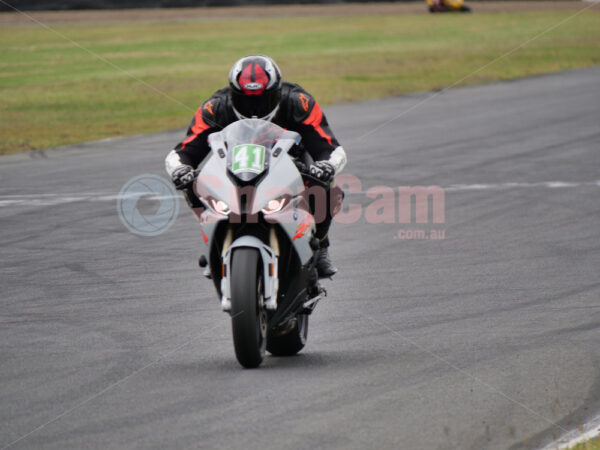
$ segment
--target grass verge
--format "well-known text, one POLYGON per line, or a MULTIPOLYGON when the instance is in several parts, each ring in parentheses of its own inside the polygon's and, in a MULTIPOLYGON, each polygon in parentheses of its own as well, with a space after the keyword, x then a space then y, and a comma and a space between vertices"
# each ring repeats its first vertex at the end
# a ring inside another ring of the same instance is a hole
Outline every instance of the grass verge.
POLYGON ((596 437, 588 441, 580 443, 570 448, 569 450, 600 450, 600 437, 596 437))
MULTIPOLYGON (((286 79, 300 83, 324 104, 391 96, 410 92, 443 88, 466 76, 498 57, 573 15, 571 11, 474 14, 367 16, 361 17, 289 18, 98 24, 52 26, 64 38, 40 26, 6 27, 0 30, 0 153, 8 153, 186 126, 199 102, 226 83, 228 71, 234 61, 245 54, 262 53, 272 56, 278 63, 286 79)), ((508 79, 600 64, 600 12, 591 9, 571 19, 518 50, 465 80, 462 85, 508 79)))

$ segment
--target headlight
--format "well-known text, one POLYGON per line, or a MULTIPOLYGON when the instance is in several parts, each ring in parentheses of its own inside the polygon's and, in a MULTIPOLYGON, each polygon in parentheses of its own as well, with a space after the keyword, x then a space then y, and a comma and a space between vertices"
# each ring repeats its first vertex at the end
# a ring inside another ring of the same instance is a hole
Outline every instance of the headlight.
POLYGON ((272 214, 279 211, 285 206, 287 198, 285 197, 280 197, 280 198, 272 200, 270 200, 267 204, 262 210, 263 214, 268 215, 268 214, 272 214))
POLYGON ((209 206, 216 212, 223 215, 227 215, 230 213, 230 209, 228 205, 223 201, 221 200, 217 200, 213 198, 209 198, 211 199, 208 199, 209 206))

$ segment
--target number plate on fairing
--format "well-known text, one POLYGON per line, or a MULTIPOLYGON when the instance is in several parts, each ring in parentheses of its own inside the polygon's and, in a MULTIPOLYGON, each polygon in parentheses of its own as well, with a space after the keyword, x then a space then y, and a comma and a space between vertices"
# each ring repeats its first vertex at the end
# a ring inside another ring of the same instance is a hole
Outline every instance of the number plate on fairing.
POLYGON ((245 172, 252 172, 258 174, 263 172, 265 168, 265 147, 261 145, 249 144, 245 144, 241 145, 238 145, 233 148, 232 169, 232 173, 236 175, 245 172))

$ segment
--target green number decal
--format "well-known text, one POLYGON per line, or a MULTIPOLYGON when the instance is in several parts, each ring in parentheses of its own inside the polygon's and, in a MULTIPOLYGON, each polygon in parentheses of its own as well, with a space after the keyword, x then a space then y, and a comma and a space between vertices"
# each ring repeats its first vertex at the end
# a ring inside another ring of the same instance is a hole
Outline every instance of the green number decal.
POLYGON ((233 152, 233 159, 232 172, 235 174, 248 171, 256 173, 261 173, 264 169, 264 165, 265 147, 260 145, 246 144, 234 147, 233 152))

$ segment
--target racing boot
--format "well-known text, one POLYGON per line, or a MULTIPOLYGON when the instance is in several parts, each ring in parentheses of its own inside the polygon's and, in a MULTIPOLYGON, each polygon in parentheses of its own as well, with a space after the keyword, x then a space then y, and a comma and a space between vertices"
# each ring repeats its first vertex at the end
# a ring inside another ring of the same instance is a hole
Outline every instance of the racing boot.
POLYGON ((316 266, 319 278, 330 278, 337 273, 338 269, 334 266, 329 257, 328 252, 328 247, 321 247, 318 252, 318 256, 316 266))
POLYGON ((199 259, 198 263, 200 267, 200 268, 204 268, 203 272, 203 276, 207 278, 208 279, 212 279, 212 275, 206 258, 203 254, 199 259))

